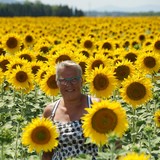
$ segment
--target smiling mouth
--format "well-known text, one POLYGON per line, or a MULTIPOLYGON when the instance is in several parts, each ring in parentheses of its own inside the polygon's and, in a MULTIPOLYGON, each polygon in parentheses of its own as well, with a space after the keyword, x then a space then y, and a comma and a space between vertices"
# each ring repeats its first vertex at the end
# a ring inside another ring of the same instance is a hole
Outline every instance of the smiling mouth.
POLYGON ((71 90, 65 90, 68 92, 72 92, 76 90, 73 89, 69 89, 71 90))

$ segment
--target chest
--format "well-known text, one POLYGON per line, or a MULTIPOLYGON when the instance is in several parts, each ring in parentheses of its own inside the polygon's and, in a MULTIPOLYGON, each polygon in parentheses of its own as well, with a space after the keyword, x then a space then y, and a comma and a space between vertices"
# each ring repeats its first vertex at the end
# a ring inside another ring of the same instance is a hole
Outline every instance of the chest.
POLYGON ((81 118, 86 112, 85 108, 88 106, 78 106, 80 107, 76 107, 73 109, 68 110, 65 108, 58 107, 55 113, 54 120, 62 122, 67 122, 74 121, 82 119, 81 118))

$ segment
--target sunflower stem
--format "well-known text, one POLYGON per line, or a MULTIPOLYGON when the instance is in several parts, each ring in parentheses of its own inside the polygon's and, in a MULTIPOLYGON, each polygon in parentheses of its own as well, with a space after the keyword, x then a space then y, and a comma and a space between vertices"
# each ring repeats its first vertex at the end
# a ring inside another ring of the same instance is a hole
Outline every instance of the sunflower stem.
MULTIPOLYGON (((22 104, 26 107, 27 106, 26 103, 25 96, 23 90, 21 90, 21 100, 22 104)), ((21 111, 23 117, 24 115, 23 108, 21 106, 21 111)))
POLYGON ((42 158, 42 152, 38 153, 39 160, 43 159, 42 158))
POLYGON ((55 97, 53 96, 52 102, 56 101, 55 100, 55 97))
POLYGON ((135 144, 136 136, 136 117, 135 119, 136 113, 136 109, 132 108, 132 112, 133 110, 132 115, 132 140, 133 144, 135 144))
POLYGON ((4 143, 2 141, 1 148, 2 146, 1 151, 1 156, 2 160, 4 159, 4 143))
POLYGON ((14 88, 13 93, 13 100, 15 103, 16 96, 16 92, 14 88))
POLYGON ((37 84, 35 84, 35 90, 34 88, 35 96, 35 104, 37 102, 37 98, 38 92, 37 84))
POLYGON ((111 159, 113 160, 114 159, 114 155, 115 147, 112 143, 111 148, 111 159))
POLYGON ((149 143, 148 149, 150 156, 151 154, 151 137, 149 133, 148 138, 148 145, 149 143))
POLYGON ((17 156, 18 144, 19 132, 19 123, 17 123, 17 129, 16 134, 16 138, 15 151, 15 160, 17 160, 17 156))

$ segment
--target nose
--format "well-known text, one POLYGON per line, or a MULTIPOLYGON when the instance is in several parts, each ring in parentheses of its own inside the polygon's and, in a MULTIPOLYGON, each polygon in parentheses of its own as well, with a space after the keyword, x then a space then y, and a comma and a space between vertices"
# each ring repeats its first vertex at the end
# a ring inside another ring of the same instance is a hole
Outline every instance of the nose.
POLYGON ((65 86, 72 86, 72 85, 71 81, 67 81, 66 83, 65 81, 65 86))

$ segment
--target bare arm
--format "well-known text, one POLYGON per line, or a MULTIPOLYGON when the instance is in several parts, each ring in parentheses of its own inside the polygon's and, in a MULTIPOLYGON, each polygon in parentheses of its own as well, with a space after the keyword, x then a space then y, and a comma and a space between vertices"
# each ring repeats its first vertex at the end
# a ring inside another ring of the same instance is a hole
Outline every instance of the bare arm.
POLYGON ((54 104, 51 104, 47 105, 44 109, 43 113, 43 117, 48 118, 52 115, 53 105, 54 104))

